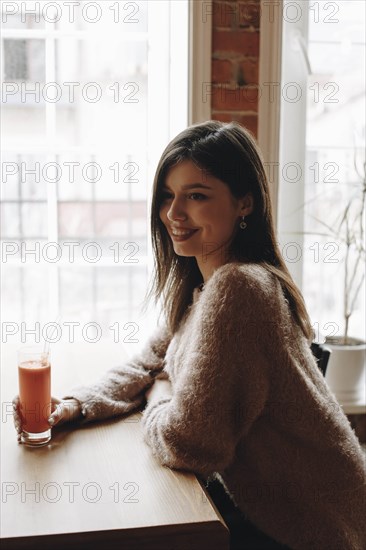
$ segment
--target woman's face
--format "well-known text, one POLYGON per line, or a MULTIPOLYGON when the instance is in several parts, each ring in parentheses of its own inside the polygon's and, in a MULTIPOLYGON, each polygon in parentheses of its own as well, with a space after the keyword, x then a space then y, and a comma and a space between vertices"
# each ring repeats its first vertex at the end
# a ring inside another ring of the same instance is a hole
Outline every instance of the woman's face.
POLYGON ((185 160, 174 166, 168 171, 162 191, 163 198, 160 209, 160 218, 167 230, 177 255, 195 257, 201 270, 207 272, 209 267, 217 267, 226 261, 226 251, 238 228, 241 216, 249 214, 252 210, 252 198, 248 195, 242 199, 236 199, 226 184, 198 167, 191 161, 185 160))

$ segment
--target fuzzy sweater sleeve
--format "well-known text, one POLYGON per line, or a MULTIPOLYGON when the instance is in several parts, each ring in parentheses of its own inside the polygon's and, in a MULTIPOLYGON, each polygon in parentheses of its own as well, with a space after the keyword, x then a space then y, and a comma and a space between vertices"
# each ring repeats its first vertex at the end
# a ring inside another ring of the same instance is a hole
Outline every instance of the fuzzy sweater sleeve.
POLYGON ((264 409, 269 389, 269 361, 266 344, 267 339, 273 341, 273 323, 261 315, 271 314, 267 299, 256 279, 247 279, 240 270, 224 265, 214 272, 186 322, 184 330, 188 335, 184 342, 184 352, 178 368, 179 374, 172 388, 172 396, 149 402, 143 413, 142 425, 145 439, 160 462, 168 467, 186 470, 208 476, 229 466, 233 460, 238 441, 248 433, 253 423, 264 409))
POLYGON ((121 366, 115 367, 106 372, 104 376, 95 384, 88 386, 78 386, 71 390, 63 399, 76 399, 81 403, 83 418, 80 423, 103 419, 129 413, 140 406, 145 400, 145 392, 153 383, 155 377, 161 375, 164 365, 165 354, 171 338, 165 325, 158 328, 145 345, 141 352, 121 366))

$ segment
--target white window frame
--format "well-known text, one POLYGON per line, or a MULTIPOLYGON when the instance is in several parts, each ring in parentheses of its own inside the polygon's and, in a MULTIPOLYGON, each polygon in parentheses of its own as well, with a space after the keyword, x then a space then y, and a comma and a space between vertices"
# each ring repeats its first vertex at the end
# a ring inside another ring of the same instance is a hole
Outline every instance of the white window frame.
POLYGON ((210 86, 211 82, 212 21, 212 11, 213 9, 212 0, 189 0, 189 32, 190 36, 189 45, 189 104, 188 109, 189 113, 188 117, 189 125, 206 121, 211 119, 211 107, 210 94, 203 93, 205 85, 210 86))
MULTIPOLYGON (((275 94, 269 98, 269 84, 281 82, 281 66, 282 54, 280 46, 282 42, 282 18, 277 10, 272 17, 262 15, 260 21, 260 49, 259 72, 259 88, 260 92, 258 108, 258 143, 264 159, 267 175, 269 180, 272 206, 275 226, 277 226, 278 193, 279 179, 279 151, 280 117, 281 106, 279 93, 275 94)), ((261 0, 261 14, 268 13, 264 11, 268 6, 268 0, 261 0)))
POLYGON ((285 180, 282 173, 296 164, 303 168, 305 164, 306 147, 304 130, 306 123, 306 93, 302 94, 300 101, 284 104, 283 85, 295 81, 305 93, 307 82, 307 66, 305 54, 308 34, 308 11, 304 8, 298 21, 292 22, 282 16, 285 2, 280 0, 269 10, 269 0, 262 0, 262 12, 260 34, 260 94, 258 120, 258 142, 263 154, 270 183, 271 196, 278 241, 282 250, 289 251, 288 257, 284 254, 287 266, 298 287, 302 290, 303 264, 303 255, 296 255, 296 251, 303 250, 303 238, 301 234, 304 228, 303 216, 298 214, 304 203, 304 173, 298 182, 294 183, 285 180), (283 63, 283 50, 286 46, 287 64, 283 63), (272 88, 273 96, 268 96, 272 88), (291 135, 296 135, 296 139, 292 139, 291 135), (286 139, 286 147, 282 146, 286 139))

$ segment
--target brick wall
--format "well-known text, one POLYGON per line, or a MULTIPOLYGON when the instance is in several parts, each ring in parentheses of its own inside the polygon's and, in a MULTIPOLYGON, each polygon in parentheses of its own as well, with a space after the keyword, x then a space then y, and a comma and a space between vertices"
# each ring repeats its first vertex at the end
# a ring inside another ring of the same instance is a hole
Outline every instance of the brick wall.
POLYGON ((257 90, 259 67, 259 36, 260 14, 260 0, 213 0, 212 13, 213 20, 212 39, 212 85, 211 108, 212 118, 224 122, 235 120, 246 126, 257 137, 258 94, 257 90))

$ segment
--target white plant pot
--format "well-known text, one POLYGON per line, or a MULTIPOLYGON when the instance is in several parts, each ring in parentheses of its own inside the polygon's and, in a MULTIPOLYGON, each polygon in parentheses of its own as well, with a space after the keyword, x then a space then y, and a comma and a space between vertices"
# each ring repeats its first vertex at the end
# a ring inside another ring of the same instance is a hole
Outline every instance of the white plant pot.
POLYGON ((348 404, 366 404, 366 379, 365 375, 366 369, 366 343, 362 343, 358 345, 342 345, 330 343, 326 341, 325 345, 331 349, 331 353, 328 364, 325 379, 332 392, 334 393, 339 403, 343 405, 348 404))

